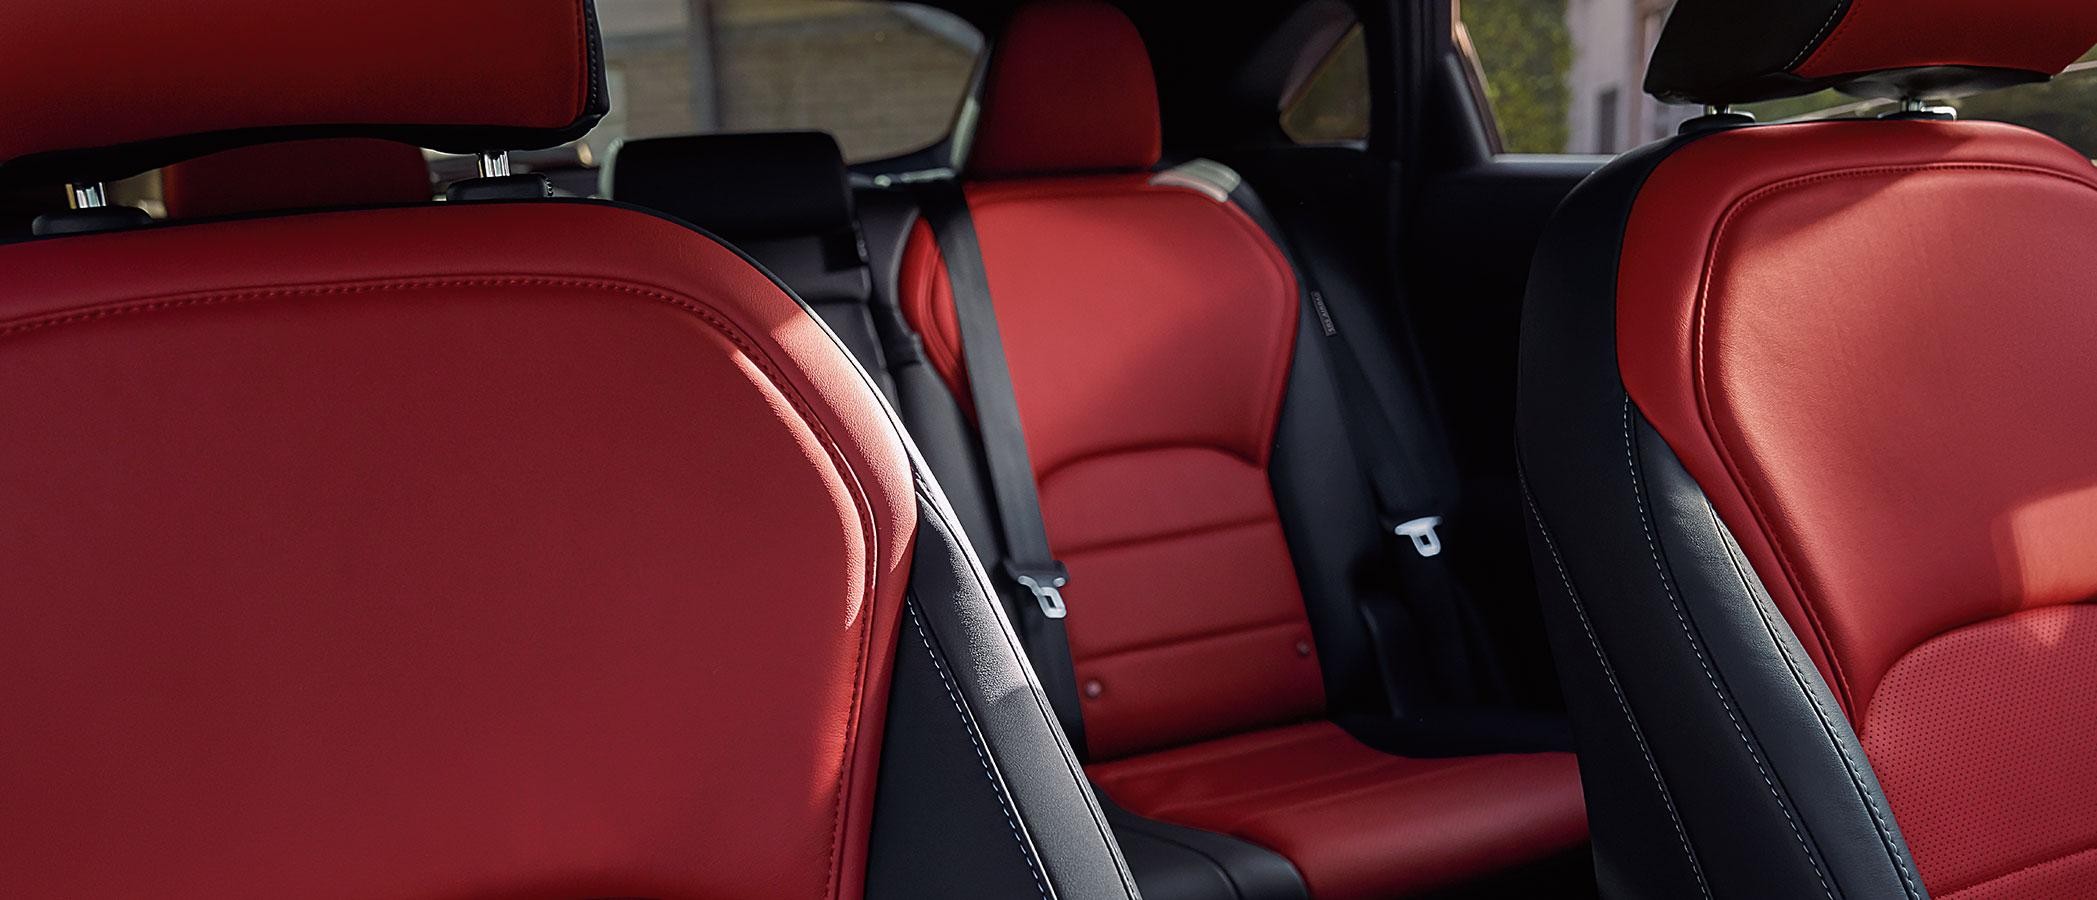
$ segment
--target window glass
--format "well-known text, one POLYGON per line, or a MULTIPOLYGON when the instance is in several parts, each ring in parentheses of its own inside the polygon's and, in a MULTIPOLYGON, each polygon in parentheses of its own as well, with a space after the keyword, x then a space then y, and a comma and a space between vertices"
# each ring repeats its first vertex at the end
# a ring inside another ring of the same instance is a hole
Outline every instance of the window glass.
MULTIPOLYGON (((1485 91, 1507 153, 1616 153, 1673 134, 1682 122, 1701 114, 1700 107, 1666 105, 1642 93, 1646 65, 1674 0, 1460 0, 1461 34, 1476 56, 1485 91)), ((1987 93, 1952 102, 1963 118, 2009 121, 2047 133, 2090 155, 2097 156, 2097 51, 2054 82, 1987 93)), ((1829 90, 1815 95, 1745 106, 1762 121, 1880 115, 1893 105, 1888 101, 1861 101, 1829 90)))
POLYGON ((598 0, 613 110, 587 141, 598 160, 615 140, 694 133, 813 129, 835 134, 849 159, 860 162, 908 153, 938 142, 948 134, 985 42, 974 28, 950 13, 915 4, 835 0, 598 0))
POLYGON ((1356 26, 1334 47, 1283 112, 1281 121, 1284 132, 1299 145, 1365 141, 1370 135, 1371 91, 1366 40, 1360 26, 1356 26))

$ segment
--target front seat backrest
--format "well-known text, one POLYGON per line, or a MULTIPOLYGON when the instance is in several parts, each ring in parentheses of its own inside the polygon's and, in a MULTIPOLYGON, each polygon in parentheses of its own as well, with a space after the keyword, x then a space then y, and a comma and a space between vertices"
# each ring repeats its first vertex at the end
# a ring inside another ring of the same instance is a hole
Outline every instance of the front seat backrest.
POLYGON ((2087 895, 2097 870, 2097 719, 2089 698, 2097 680, 2097 473, 2097 357, 2089 285, 2097 276, 2097 174, 2084 156, 2040 134, 1999 124, 1952 122, 1923 100, 2050 77, 2097 43, 2097 7, 2080 0, 1833 0, 1788 4, 1684 0, 1660 42, 1648 89, 1663 97, 1717 105, 1838 88, 1860 95, 1909 98, 1905 113, 1887 118, 1754 126, 1722 114, 1614 162, 1575 192, 1550 228, 1534 272, 1523 336, 1520 429, 1538 562, 1576 728, 1605 894, 1614 897, 2030 898, 2087 895))
MULTIPOLYGON (((583 897, 1131 896, 1116 850, 939 498, 864 375, 804 307, 736 252, 677 223, 601 202, 547 199, 542 179, 520 176, 469 183, 447 203, 167 225, 104 216, 87 232, 0 244, 0 596, 0 722, 0 893, 10 896, 583 897)), ((5 2, 0 62, 0 180, 101 182, 250 140, 371 134, 464 154, 580 139, 606 108, 589 0, 367 0, 354 11, 271 0, 5 2)))

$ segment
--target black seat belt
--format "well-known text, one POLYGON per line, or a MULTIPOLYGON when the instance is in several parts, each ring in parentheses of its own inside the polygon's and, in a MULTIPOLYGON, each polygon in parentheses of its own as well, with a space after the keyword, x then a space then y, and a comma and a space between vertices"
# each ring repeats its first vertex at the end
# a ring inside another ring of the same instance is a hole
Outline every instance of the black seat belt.
POLYGON ((1234 172, 1214 162, 1198 161, 1180 169, 1181 177, 1210 182, 1252 218, 1296 264, 1303 291, 1323 338, 1334 393, 1343 410, 1343 428, 1369 486, 1392 563, 1425 640, 1420 647, 1439 686, 1437 699, 1447 704, 1473 704, 1506 697, 1508 688, 1477 610, 1452 567, 1442 538, 1453 501, 1448 488, 1457 478, 1452 465, 1419 442, 1439 439, 1419 386, 1408 379, 1397 409, 1379 398, 1347 335, 1338 325, 1310 267, 1288 247, 1286 238, 1259 200, 1234 172), (1418 437, 1410 442, 1402 439, 1393 414, 1401 417, 1418 437))
POLYGON ((991 496, 1004 542, 1001 574, 1033 601, 1022 605, 1017 628, 1039 679, 1073 747, 1084 754, 1084 733, 1074 668, 1064 624, 1067 612, 1060 589, 1068 583, 1068 571, 1050 549, 1034 474, 977 235, 961 184, 947 180, 925 184, 918 191, 923 215, 935 235, 950 282, 977 429, 990 478, 991 496))

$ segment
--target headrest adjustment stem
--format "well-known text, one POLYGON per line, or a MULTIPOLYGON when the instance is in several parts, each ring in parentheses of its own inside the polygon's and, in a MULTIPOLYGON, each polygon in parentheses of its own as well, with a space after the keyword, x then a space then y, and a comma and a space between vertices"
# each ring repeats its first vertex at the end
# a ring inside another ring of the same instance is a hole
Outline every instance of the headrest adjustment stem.
POLYGON ((1957 120, 1957 108, 1947 105, 1933 105, 1930 100, 1913 96, 1901 98, 1897 109, 1881 117, 1888 119, 1908 119, 1942 121, 1957 120))
POLYGON ((478 155, 478 173, 480 178, 492 178, 507 177, 512 174, 508 151, 498 151, 496 152, 484 152, 478 155))
POLYGON ((70 207, 75 210, 94 209, 108 207, 106 190, 103 182, 68 184, 70 207))

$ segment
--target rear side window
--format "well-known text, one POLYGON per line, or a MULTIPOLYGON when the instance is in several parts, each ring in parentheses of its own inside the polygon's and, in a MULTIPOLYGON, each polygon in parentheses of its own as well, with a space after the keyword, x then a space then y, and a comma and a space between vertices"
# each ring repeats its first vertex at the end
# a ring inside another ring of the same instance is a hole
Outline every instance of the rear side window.
MULTIPOLYGON (((1470 48, 1506 153, 1614 154, 1674 134, 1681 123, 1702 113, 1699 107, 1665 105, 1643 93, 1645 68, 1674 0, 1459 0, 1459 45, 1470 48)), ((1983 94, 1952 102, 1963 118, 2007 121, 2047 133, 2097 158, 2097 52, 2056 81, 1983 94)), ((1763 122, 1881 115, 1893 106, 1890 101, 1861 101, 1830 91, 1811 96, 1744 106, 1763 122)))
POLYGON ((959 17, 924 5, 856 0, 598 0, 613 110, 587 141, 599 160, 616 140, 696 133, 813 129, 833 133, 849 159, 856 162, 907 154, 939 142, 948 135, 984 47, 983 36, 959 17))
POLYGON ((1289 138, 1299 144, 1327 144, 1365 141, 1370 135, 1371 93, 1368 52, 1362 28, 1357 24, 1329 53, 1285 107, 1281 118, 1282 128, 1289 138))

